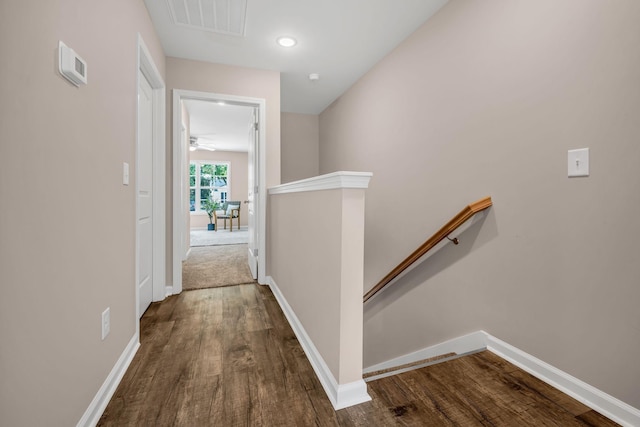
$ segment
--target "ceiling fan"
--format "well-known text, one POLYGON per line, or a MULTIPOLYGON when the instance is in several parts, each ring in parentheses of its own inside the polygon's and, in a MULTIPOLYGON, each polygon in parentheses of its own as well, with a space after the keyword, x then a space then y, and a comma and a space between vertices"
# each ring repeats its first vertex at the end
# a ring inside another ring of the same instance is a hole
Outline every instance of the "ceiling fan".
MULTIPOLYGON (((189 146, 190 151, 200 150, 215 151, 216 149, 213 145, 204 143, 205 142, 199 142, 200 138, 191 135, 190 140, 190 148, 189 146)), ((207 140, 205 139, 201 139, 205 141, 207 140)))

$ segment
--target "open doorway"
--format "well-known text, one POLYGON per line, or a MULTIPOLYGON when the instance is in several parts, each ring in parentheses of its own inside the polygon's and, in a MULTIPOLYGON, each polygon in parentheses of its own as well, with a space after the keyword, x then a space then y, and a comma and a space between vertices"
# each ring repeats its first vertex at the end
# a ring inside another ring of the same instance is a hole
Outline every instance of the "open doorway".
POLYGON ((265 235, 264 147, 264 100, 226 95, 188 91, 174 90, 173 139, 173 263, 173 294, 182 292, 182 263, 191 248, 192 229, 199 232, 200 236, 214 242, 218 239, 246 240, 246 263, 251 266, 250 270, 259 283, 265 283, 264 255, 265 251, 265 235), (203 233, 211 222, 205 210, 205 200, 215 201, 218 215, 217 230, 203 233), (231 210, 233 202, 241 205, 237 211, 231 210))
POLYGON ((189 222, 189 247, 182 266, 183 290, 189 290, 254 283, 255 276, 252 275, 247 261, 249 238, 247 206, 249 194, 248 180, 249 170, 249 145, 252 141, 250 131, 253 124, 253 107, 219 102, 187 99, 183 101, 183 122, 189 145, 189 184, 189 214, 187 218, 189 222))
POLYGON ((209 101, 186 99, 183 103, 183 120, 189 144, 189 184, 189 212, 191 247, 197 246, 233 244, 241 243, 248 244, 248 216, 246 210, 249 196, 248 177, 250 169, 249 160, 250 129, 253 124, 253 107, 244 105, 235 105, 220 101, 209 101))

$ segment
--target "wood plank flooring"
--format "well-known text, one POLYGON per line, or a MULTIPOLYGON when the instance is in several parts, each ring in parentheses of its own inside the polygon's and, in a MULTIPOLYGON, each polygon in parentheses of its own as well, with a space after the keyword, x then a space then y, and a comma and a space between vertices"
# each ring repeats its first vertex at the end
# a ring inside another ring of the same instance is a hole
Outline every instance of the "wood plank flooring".
POLYGON ((99 422, 100 426, 456 426, 612 426, 616 424, 489 352, 484 352, 367 383, 373 401, 335 412, 269 288, 257 285, 241 285, 229 287, 188 291, 151 306, 141 320, 141 347, 99 422))

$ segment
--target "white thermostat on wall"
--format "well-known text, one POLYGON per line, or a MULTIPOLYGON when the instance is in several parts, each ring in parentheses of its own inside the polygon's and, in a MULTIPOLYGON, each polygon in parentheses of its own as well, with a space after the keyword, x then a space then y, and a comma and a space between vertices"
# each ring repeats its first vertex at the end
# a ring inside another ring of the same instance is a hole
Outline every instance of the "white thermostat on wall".
POLYGON ((82 84, 87 84, 87 64, 80 56, 76 54, 74 50, 65 45, 62 41, 59 41, 59 70, 62 75, 75 85, 79 86, 82 84))

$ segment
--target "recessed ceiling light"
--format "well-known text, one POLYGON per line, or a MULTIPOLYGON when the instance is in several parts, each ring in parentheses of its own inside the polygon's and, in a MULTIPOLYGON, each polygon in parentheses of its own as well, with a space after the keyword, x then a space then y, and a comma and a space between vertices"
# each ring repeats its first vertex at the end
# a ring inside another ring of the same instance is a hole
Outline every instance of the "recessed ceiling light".
POLYGON ((283 36, 281 37, 280 37, 276 40, 278 44, 279 45, 283 47, 291 47, 296 46, 297 42, 293 37, 287 36, 283 36))

